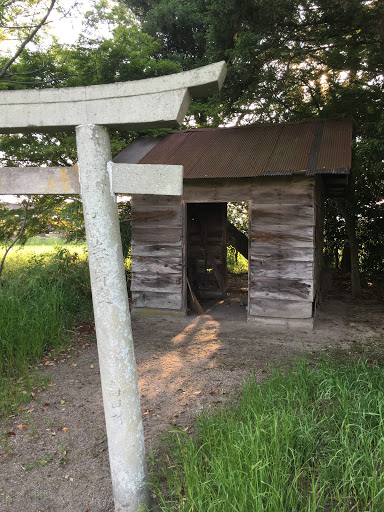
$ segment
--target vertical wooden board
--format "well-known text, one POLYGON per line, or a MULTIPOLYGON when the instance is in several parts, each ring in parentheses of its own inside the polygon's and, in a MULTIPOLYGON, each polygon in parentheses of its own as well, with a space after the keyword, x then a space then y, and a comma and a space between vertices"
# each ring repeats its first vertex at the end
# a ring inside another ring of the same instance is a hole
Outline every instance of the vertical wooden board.
POLYGON ((134 196, 132 204, 132 275, 131 288, 134 308, 144 308, 181 310, 183 301, 183 287, 182 278, 183 274, 182 247, 183 226, 182 222, 183 208, 181 198, 172 196, 134 196))
POLYGON ((248 283, 247 306, 247 314, 248 318, 250 314, 250 292, 252 291, 251 280, 252 274, 251 276, 251 271, 250 267, 253 247, 255 243, 251 239, 251 235, 253 227, 252 217, 251 213, 255 205, 254 201, 251 199, 248 204, 248 280, 247 278, 248 283))
POLYGON ((187 238, 188 278, 193 292, 198 295, 207 291, 220 290, 220 294, 225 295, 226 269, 226 203, 198 203, 191 203, 187 204, 188 218, 187 238))
POLYGON ((253 185, 252 198, 250 244, 251 242, 249 273, 249 314, 261 317, 282 318, 310 318, 312 314, 313 288, 314 234, 314 180, 310 178, 293 176, 267 178, 253 185))
POLYGON ((181 308, 183 311, 187 311, 187 253, 186 249, 187 237, 187 208, 185 203, 183 199, 182 204, 182 246, 181 250, 182 264, 182 286, 181 297, 182 301, 181 304, 181 308))
POLYGON ((316 303, 320 303, 322 292, 322 280, 324 264, 323 258, 324 238, 324 208, 323 185, 323 181, 318 179, 320 177, 317 177, 315 191, 315 203, 314 207, 315 219, 314 253, 314 291, 316 299, 316 303))

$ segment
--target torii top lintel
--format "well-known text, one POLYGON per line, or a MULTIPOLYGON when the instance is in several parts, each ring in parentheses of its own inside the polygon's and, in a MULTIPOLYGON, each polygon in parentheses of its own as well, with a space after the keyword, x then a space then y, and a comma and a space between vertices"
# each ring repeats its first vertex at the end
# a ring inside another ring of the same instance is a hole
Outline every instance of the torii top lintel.
POLYGON ((79 87, 30 90, 0 91, 0 133, 67 131, 73 131, 77 125, 92 124, 121 129, 140 129, 162 127, 174 127, 181 124, 192 99, 210 95, 219 91, 225 78, 226 70, 225 62, 219 62, 193 70, 165 76, 135 81, 79 87))

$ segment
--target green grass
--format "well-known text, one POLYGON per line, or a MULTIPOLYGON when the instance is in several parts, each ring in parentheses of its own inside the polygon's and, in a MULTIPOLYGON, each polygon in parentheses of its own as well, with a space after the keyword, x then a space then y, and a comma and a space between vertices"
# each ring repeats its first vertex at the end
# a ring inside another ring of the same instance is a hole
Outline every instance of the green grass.
POLYGON ((239 253, 236 254, 236 250, 231 246, 227 246, 227 270, 229 273, 240 274, 248 272, 248 260, 243 256, 239 253))
POLYGON ((323 363, 311 370, 303 361, 284 374, 276 370, 260 387, 252 377, 244 385, 238 404, 226 406, 212 414, 202 413, 197 420, 194 435, 183 432, 173 433, 171 441, 173 448, 169 466, 164 469, 162 488, 168 488, 160 497, 162 511, 198 512, 298 512, 343 511, 378 512, 384 510, 384 438, 383 397, 384 367, 369 367, 364 361, 338 368, 323 363))
POLYGON ((80 247, 85 249, 86 243, 85 241, 77 242, 73 242, 67 243, 65 237, 57 236, 47 235, 44 237, 38 236, 32 237, 26 241, 25 247, 34 250, 38 247, 42 247, 47 248, 49 247, 53 249, 57 246, 62 246, 68 249, 71 248, 75 249, 80 247))
POLYGON ((36 378, 29 370, 29 366, 38 361, 45 352, 62 348, 67 341, 64 333, 73 323, 77 317, 90 317, 92 309, 88 267, 85 253, 73 248, 57 247, 50 251, 35 251, 28 248, 16 250, 7 258, 0 287, 0 412, 8 414, 36 383, 36 378))

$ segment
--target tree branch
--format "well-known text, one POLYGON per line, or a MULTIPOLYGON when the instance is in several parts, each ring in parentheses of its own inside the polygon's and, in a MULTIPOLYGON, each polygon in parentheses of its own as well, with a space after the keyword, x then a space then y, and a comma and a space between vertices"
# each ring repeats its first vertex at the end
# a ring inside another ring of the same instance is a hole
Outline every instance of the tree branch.
POLYGON ((17 73, 10 73, 6 75, 7 77, 16 76, 21 76, 32 75, 38 73, 38 72, 43 70, 46 66, 44 61, 43 65, 39 68, 37 70, 29 71, 31 72, 17 73))
MULTIPOLYGON (((44 84, 53 83, 64 79, 70 77, 75 77, 89 75, 93 74, 101 68, 99 65, 98 67, 91 71, 83 73, 71 74, 65 74, 61 76, 47 80, 39 82, 32 82, 12 80, 7 80, 7 76, 16 76, 20 74, 16 73, 12 74, 6 76, 5 78, 0 78, 0 81, 4 83, 13 83, 23 85, 23 84, 28 85, 40 85, 44 84)), ((24 73, 25 75, 34 73, 40 71, 38 70, 30 73, 24 73)))
POLYGON ((12 58, 10 58, 0 72, 0 79, 5 76, 6 73, 9 68, 15 61, 20 55, 29 42, 33 39, 42 26, 44 25, 54 6, 57 0, 51 0, 51 3, 46 14, 39 23, 36 27, 27 37, 23 42, 12 58))

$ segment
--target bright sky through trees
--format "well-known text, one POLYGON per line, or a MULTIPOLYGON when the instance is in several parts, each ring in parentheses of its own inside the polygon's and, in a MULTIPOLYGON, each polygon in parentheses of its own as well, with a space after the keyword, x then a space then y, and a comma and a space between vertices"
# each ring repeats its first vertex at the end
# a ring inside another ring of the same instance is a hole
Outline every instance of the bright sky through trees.
MULTIPOLYGON (((78 0, 60 0, 60 5, 64 12, 68 13, 65 17, 57 11, 54 14, 51 19, 51 31, 57 38, 60 43, 67 44, 74 44, 77 40, 82 30, 82 25, 87 12, 92 10, 95 0, 83 0, 79 2, 78 0)), ((107 26, 104 26, 101 35, 107 36, 109 33, 107 26)), ((107 2, 113 4, 115 0, 107 2)))

